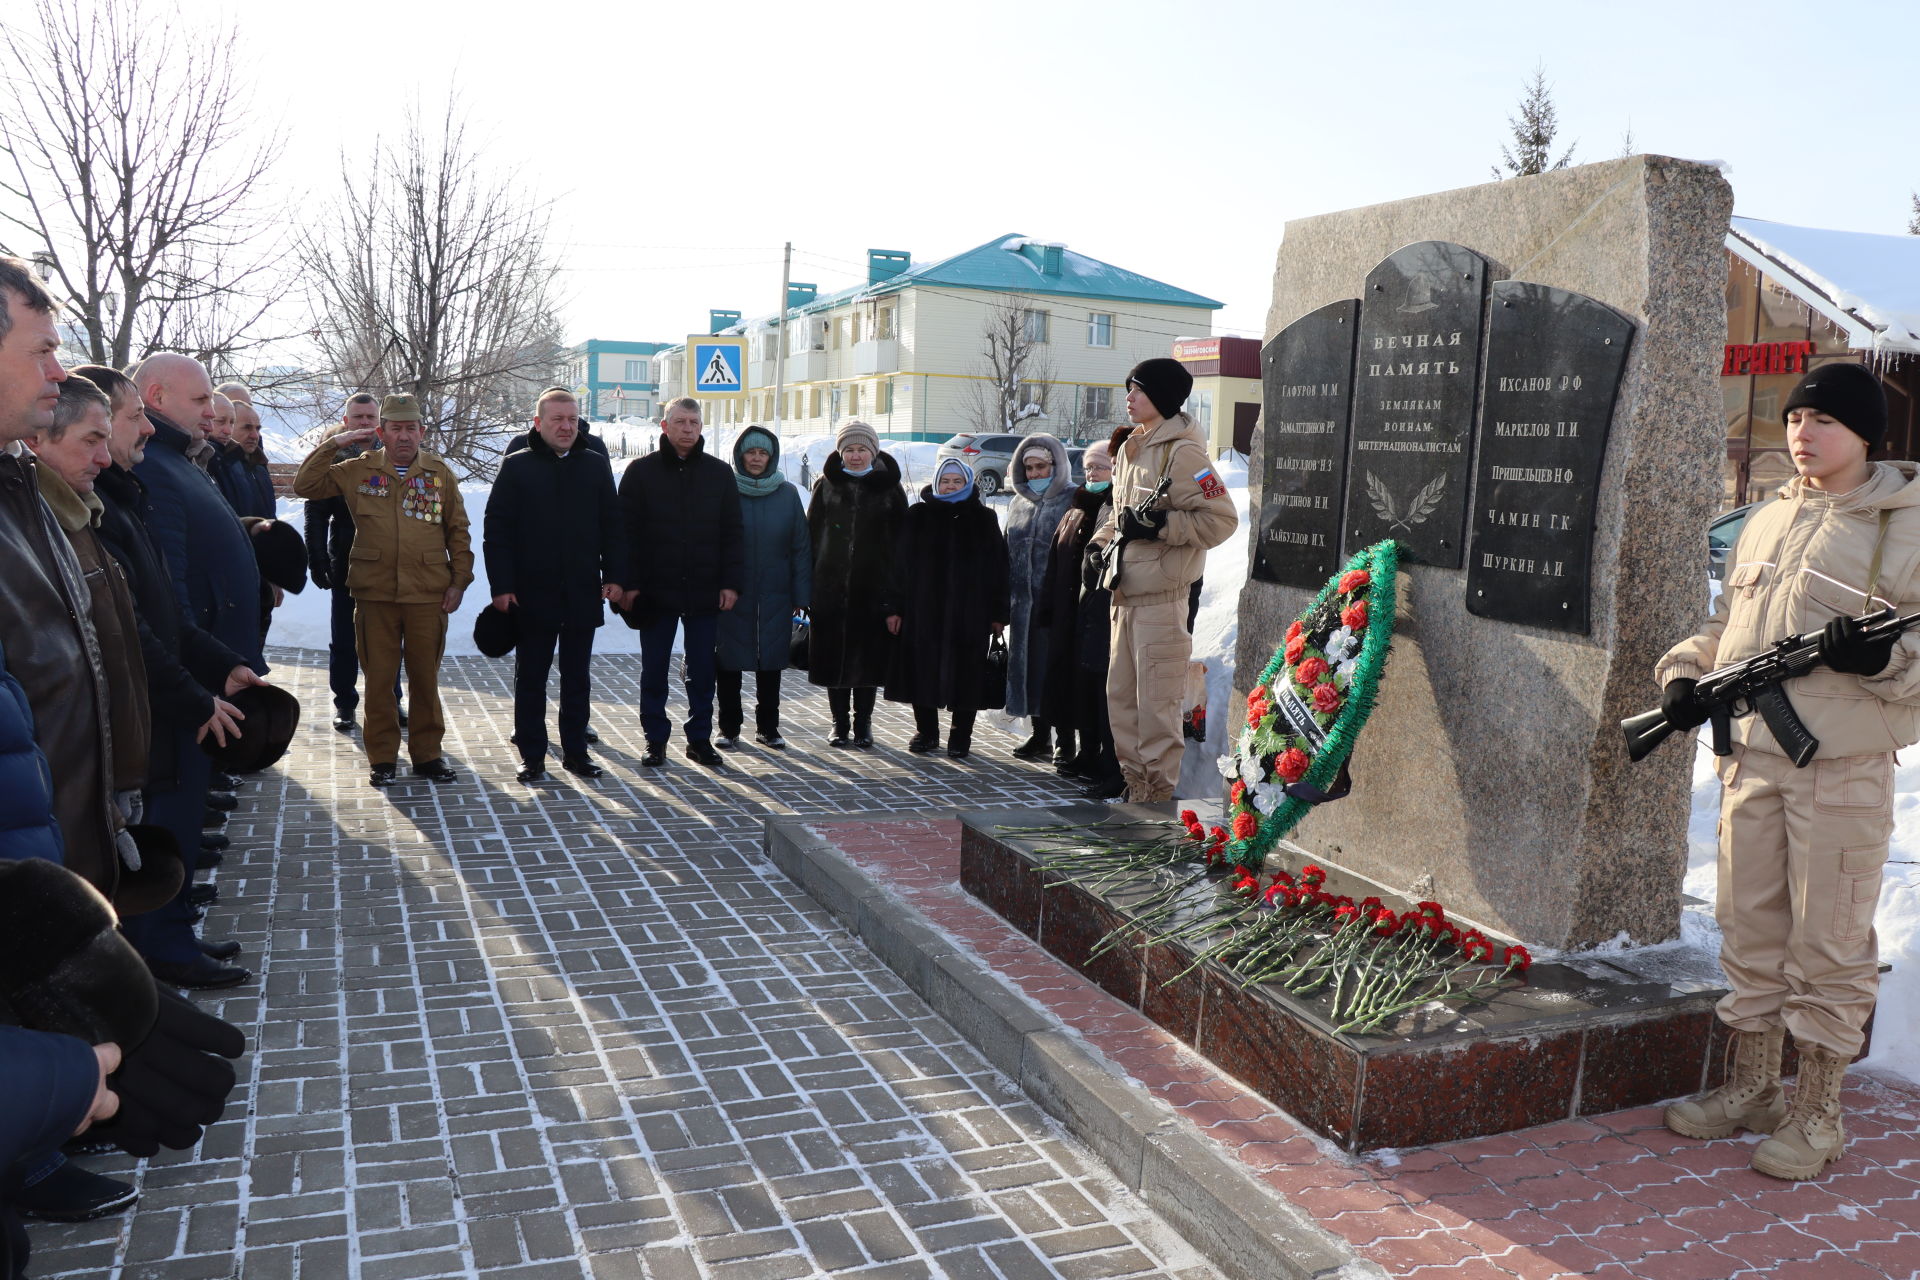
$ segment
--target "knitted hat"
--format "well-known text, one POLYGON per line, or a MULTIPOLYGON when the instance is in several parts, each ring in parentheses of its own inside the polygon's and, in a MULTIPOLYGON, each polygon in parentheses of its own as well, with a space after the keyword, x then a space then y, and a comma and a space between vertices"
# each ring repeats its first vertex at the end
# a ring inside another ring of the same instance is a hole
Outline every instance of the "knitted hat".
POLYGON ((1110 468, 1112 467, 1112 451, 1108 441, 1098 441, 1084 448, 1082 459, 1083 470, 1098 464, 1103 464, 1110 468))
POLYGON ((850 445, 864 445, 877 456, 880 450, 877 434, 871 426, 859 420, 850 420, 840 428, 835 441, 836 450, 843 452, 850 445))
POLYGON ((1796 408, 1812 408, 1836 419, 1865 441, 1870 449, 1882 444, 1887 428, 1887 406, 1885 394, 1878 377, 1860 363, 1844 362, 1822 365, 1806 374, 1788 397, 1783 412, 1783 419, 1796 408))
POLYGON ((1127 376, 1126 385, 1140 387, 1163 418, 1170 418, 1180 411, 1192 389, 1193 377, 1186 367, 1173 359, 1162 357, 1141 361, 1127 376))

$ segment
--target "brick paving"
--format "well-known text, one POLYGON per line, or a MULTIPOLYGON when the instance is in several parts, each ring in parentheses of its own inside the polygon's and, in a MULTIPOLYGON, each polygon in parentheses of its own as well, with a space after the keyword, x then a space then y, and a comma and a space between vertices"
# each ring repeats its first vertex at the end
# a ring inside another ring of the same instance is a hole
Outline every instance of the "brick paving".
POLYGON ((1312 1135, 1125 1004, 1099 990, 959 889, 958 822, 917 819, 879 824, 821 821, 808 824, 845 856, 903 895, 923 916, 1074 1028, 1100 1053, 1237 1155, 1259 1176, 1392 1276, 1421 1280, 1590 1276, 1618 1280, 1723 1280, 1748 1276, 1813 1280, 1913 1280, 1920 1275, 1920 1087, 1854 1070, 1846 1080, 1848 1151, 1823 1180, 1784 1184, 1747 1168, 1755 1138, 1700 1142, 1670 1134, 1654 1106, 1440 1146, 1350 1157, 1312 1135))
POLYGON ((637 657, 596 657, 595 722, 606 779, 529 788, 512 781, 510 662, 450 658, 444 688, 456 785, 369 789, 357 743, 328 728, 324 654, 275 651, 275 678, 298 693, 309 714, 287 759, 244 785, 208 935, 239 938, 256 982, 196 998, 246 1029, 251 1046, 227 1114, 197 1151, 86 1163, 141 1184, 135 1211, 84 1225, 35 1225, 33 1276, 321 1280, 472 1276, 757 1279, 814 1275, 999 1277, 1212 1276, 1196 1255, 760 854, 762 821, 769 812, 815 815, 1050 803, 1065 794, 1053 774, 1008 759, 1014 740, 983 729, 980 755, 964 764, 905 754, 910 717, 883 704, 875 753, 828 749, 824 699, 810 690, 787 702, 789 752, 742 751, 718 777, 674 755, 665 771, 640 770, 637 657))

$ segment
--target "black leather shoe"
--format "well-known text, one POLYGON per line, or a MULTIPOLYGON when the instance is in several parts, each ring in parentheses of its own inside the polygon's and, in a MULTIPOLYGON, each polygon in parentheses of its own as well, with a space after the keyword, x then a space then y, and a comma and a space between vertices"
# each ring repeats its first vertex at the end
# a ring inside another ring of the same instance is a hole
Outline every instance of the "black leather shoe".
POLYGON ((231 811, 237 808, 237 796, 230 791, 216 790, 209 791, 205 802, 208 808, 223 811, 231 811))
POLYGON ((203 813, 203 831, 222 831, 227 824, 229 816, 223 811, 212 809, 205 809, 203 813))
POLYGON ((72 1163, 64 1163, 32 1186, 19 1189, 11 1198, 13 1205, 26 1217, 55 1222, 84 1222, 127 1209, 137 1201, 138 1193, 132 1185, 99 1175, 72 1163))
POLYGON ((336 714, 331 726, 338 732, 345 734, 350 734, 356 729, 357 725, 355 717, 349 713, 336 714))
POLYGON ((939 740, 937 732, 933 733, 917 733, 908 740, 907 751, 918 754, 924 754, 933 752, 937 749, 939 740))
POLYGON ((202 907, 211 905, 219 900, 219 890, 217 885, 210 883, 196 883, 188 889, 185 900, 189 906, 202 907))
POLYGON ((1049 736, 1045 737, 1035 734, 1010 752, 1015 759, 1038 762, 1050 762, 1052 758, 1052 750, 1049 736))
POLYGON ((648 742, 641 763, 642 767, 655 768, 663 767, 666 763, 666 744, 662 742, 648 742))
POLYGON ((444 757, 437 757, 431 760, 412 765, 410 772, 415 776, 422 777, 436 783, 449 783, 457 780, 458 774, 446 761, 444 757))
POLYGON ((598 744, 600 741, 600 735, 589 725, 585 730, 585 739, 590 744, 598 744))
POLYGON ((209 780, 210 790, 231 792, 236 791, 243 779, 231 773, 216 771, 211 776, 209 780))
POLYGON ((870 723, 863 723, 856 719, 852 740, 852 746, 857 749, 871 749, 875 745, 871 730, 870 723))
POLYGON ((225 989, 250 981, 253 975, 248 969, 223 965, 203 955, 191 962, 175 963, 148 958, 145 962, 157 981, 176 987, 197 990, 225 989))
POLYGON ((551 782, 553 778, 546 770, 543 765, 528 763, 519 770, 516 776, 517 781, 524 784, 535 784, 551 782))
POLYGON ((209 958, 216 961, 228 961, 239 955, 242 949, 237 941, 229 939, 216 940, 196 939, 196 944, 201 952, 209 958))
POLYGON ((755 742, 774 750, 784 750, 787 745, 786 741, 777 731, 770 733, 756 733, 755 742))
POLYGON ((696 763, 708 768, 724 768, 724 760, 715 749, 710 740, 689 741, 686 748, 687 757, 696 763))
POLYGON ((195 855, 194 864, 194 870, 210 870, 221 866, 224 862, 224 854, 217 850, 203 849, 195 855))
POLYGON ((604 776, 605 770, 589 757, 583 756, 563 758, 562 766, 569 774, 588 779, 596 779, 604 776))
POLYGON ((842 729, 836 729, 829 741, 829 745, 836 748, 849 749, 854 745, 848 730, 842 729))
POLYGON ((1091 800, 1105 800, 1118 799, 1126 794, 1126 780, 1118 775, 1110 778, 1097 780, 1091 785, 1081 791, 1082 796, 1091 800))
POLYGON ((970 745, 970 737, 956 737, 950 737, 946 753, 949 759, 961 760, 967 758, 971 755, 970 745))
POLYGON ((200 846, 203 851, 216 852, 223 850, 229 847, 231 843, 230 838, 223 833, 211 832, 203 832, 200 838, 200 846))
POLYGON ((374 764, 370 770, 369 781, 372 786, 380 788, 388 787, 396 783, 398 776, 397 764, 374 764))

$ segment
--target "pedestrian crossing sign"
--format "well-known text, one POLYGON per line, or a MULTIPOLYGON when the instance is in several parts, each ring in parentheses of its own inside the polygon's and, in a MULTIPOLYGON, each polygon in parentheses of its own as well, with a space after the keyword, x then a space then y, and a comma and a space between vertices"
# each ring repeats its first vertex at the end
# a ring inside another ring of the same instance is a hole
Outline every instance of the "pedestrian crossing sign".
POLYGON ((739 397, 747 393, 746 364, 746 337, 689 336, 687 347, 688 356, 687 371, 694 396, 704 398, 739 397))

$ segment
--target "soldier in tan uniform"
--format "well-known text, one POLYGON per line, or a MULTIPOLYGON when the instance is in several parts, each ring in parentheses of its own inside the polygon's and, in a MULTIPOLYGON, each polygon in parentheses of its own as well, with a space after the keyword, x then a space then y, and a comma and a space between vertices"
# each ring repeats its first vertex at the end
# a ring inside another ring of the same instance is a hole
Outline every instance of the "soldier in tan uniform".
POLYGON ((1141 362, 1127 377, 1127 411, 1136 426, 1114 459, 1113 499, 1091 544, 1100 549, 1123 537, 1121 577, 1112 595, 1112 627, 1108 695, 1113 741, 1130 802, 1164 805, 1174 799, 1183 753, 1182 704, 1191 649, 1188 626, 1189 588, 1202 576, 1207 551, 1230 536, 1239 522, 1227 489, 1215 471, 1199 426, 1181 409, 1192 387, 1192 375, 1174 359, 1158 358, 1141 362), (1169 494, 1141 519, 1133 509, 1152 494, 1162 479, 1170 481, 1169 494))
POLYGON ((413 774, 441 783, 457 777, 441 752, 444 724, 437 684, 438 667, 443 656, 448 615, 455 611, 474 575, 467 517, 454 473, 445 461, 421 449, 423 430, 418 402, 411 394, 386 395, 378 427, 344 431, 323 440, 303 462, 292 483, 295 494, 306 499, 341 497, 351 511, 355 532, 346 584, 353 597, 356 646, 367 685, 364 741, 374 786, 389 786, 396 778, 401 733, 394 690, 399 666, 405 661, 410 698, 409 749, 413 774), (383 446, 334 462, 340 448, 377 442, 383 446))
POLYGON ((1753 1150, 1753 1169, 1783 1179, 1814 1178, 1841 1155, 1846 1141, 1839 1103, 1846 1065, 1860 1050, 1879 982, 1874 917, 1893 824, 1893 752, 1920 739, 1920 635, 1869 641, 1853 618, 1891 606, 1904 616, 1920 608, 1920 468, 1910 462, 1867 462, 1886 430, 1887 406, 1877 377, 1861 365, 1841 362, 1813 369, 1786 400, 1787 437, 1797 475, 1747 521, 1735 547, 1724 592, 1704 630, 1667 652, 1657 667, 1668 722, 1688 730, 1707 719, 1693 689, 1699 675, 1761 653, 1789 634, 1818 633, 1823 665, 1782 686, 1796 713, 1820 745, 1806 767, 1797 769, 1757 714, 1734 720, 1732 753, 1715 761, 1723 787, 1716 914, 1722 930, 1722 961, 1730 989, 1716 1013, 1733 1032, 1734 1066, 1723 1086, 1666 1108, 1666 1126, 1689 1137, 1720 1138, 1741 1130, 1772 1135, 1753 1150), (1780 1083, 1784 1034, 1790 1031, 1800 1052, 1798 1085, 1789 1104, 1780 1083))

